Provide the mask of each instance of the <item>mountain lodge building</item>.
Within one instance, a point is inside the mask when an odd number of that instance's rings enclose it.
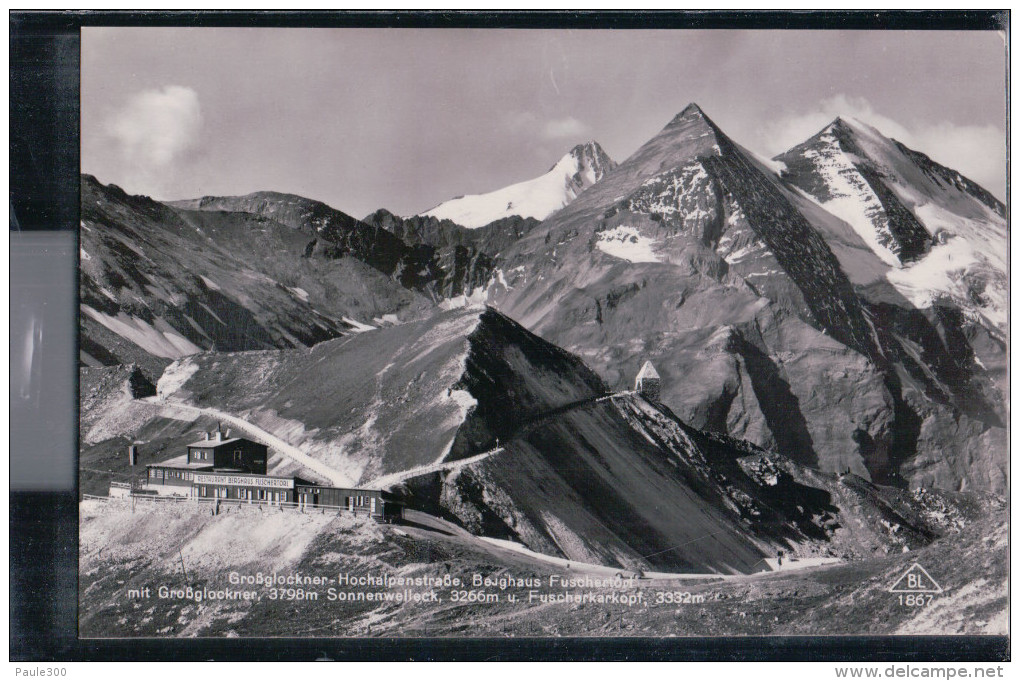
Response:
[[[215,469],[229,469],[248,473],[267,474],[268,446],[241,437],[231,438],[229,430],[224,434],[218,429],[214,435],[205,432],[205,439],[187,445],[187,464],[203,464]]]
[[[188,494],[194,483],[196,474],[211,471],[265,475],[267,471],[268,446],[243,438],[230,438],[229,429],[225,435],[218,427],[214,434],[206,432],[204,439],[187,445],[187,453],[159,463],[147,465],[146,484],[154,491],[164,494],[176,492],[173,488],[182,488],[178,493]]]
[[[187,445],[187,453],[158,463],[149,464],[139,493],[161,496],[184,497],[219,503],[253,503],[300,508],[334,508],[379,519],[391,519],[400,515],[401,505],[394,495],[380,490],[341,488],[315,484],[297,476],[267,475],[268,449],[266,445],[241,437],[231,438],[229,429],[225,434],[218,428],[212,433],[204,433],[204,439]]]

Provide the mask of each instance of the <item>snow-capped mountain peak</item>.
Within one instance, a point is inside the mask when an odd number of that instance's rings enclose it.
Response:
[[[888,264],[898,266],[922,256],[930,245],[930,236],[911,212],[907,210],[882,180],[886,175],[883,162],[872,157],[864,150],[882,148],[884,138],[870,126],[839,117],[813,137],[776,158],[787,166],[782,177],[815,197],[825,208],[851,225],[874,252]],[[887,157],[886,153],[878,153],[879,159]]]
[[[955,170],[940,165],[927,156],[883,135],[878,129],[858,120],[840,116],[809,140],[774,158],[786,165],[781,178],[810,195],[827,210],[847,222],[881,259],[892,267],[886,278],[915,305],[924,309],[944,298],[955,300],[963,308],[982,315],[1002,330],[1006,321],[1006,266],[1003,245],[1006,241],[1005,207],[990,193]]]
[[[616,165],[596,141],[578,145],[558,160],[546,174],[484,194],[461,196],[442,203],[421,215],[450,220],[465,227],[474,229],[513,215],[541,220],[567,205],[584,190],[601,179],[603,175]]]

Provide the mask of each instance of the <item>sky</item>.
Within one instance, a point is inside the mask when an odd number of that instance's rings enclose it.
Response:
[[[382,207],[402,216],[421,213],[454,196],[486,192],[543,174],[577,143],[596,139],[614,160],[623,161],[689,103],[696,102],[732,140],[764,156],[772,156],[812,136],[838,115],[855,117],[973,179],[1004,200],[1006,179],[1005,37],[998,32],[890,31],[569,30],[391,29],[99,28],[82,28],[81,118],[82,170],[134,193],[167,200],[274,190],[313,198],[360,218]]]

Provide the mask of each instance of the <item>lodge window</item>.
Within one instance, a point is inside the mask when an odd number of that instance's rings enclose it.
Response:
[[[242,450],[239,449],[234,451],[234,462],[239,464],[242,460]]]
[[[265,500],[266,498],[266,492],[264,489],[260,489],[259,491],[258,489],[258,499],[261,500]]]

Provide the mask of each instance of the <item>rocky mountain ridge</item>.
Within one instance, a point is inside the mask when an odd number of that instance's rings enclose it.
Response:
[[[1004,479],[1002,399],[994,384],[994,370],[1003,357],[993,329],[971,329],[946,305],[920,310],[885,277],[890,269],[853,227],[780,178],[767,164],[731,140],[694,104],[675,117],[661,132],[574,201],[514,244],[500,261],[507,283],[489,287],[489,302],[533,331],[581,356],[617,389],[628,384],[642,359],[651,359],[664,375],[663,402],[691,423],[782,450],[801,463],[832,471],[851,471],[875,480],[956,487],[973,484],[1001,489]]]
[[[283,438],[354,486],[384,484],[403,496],[411,508],[430,511],[482,536],[518,542],[537,552],[573,560],[628,569],[734,573],[755,572],[780,549],[791,555],[849,557],[868,555],[876,546],[889,553],[919,547],[952,529],[926,516],[929,502],[849,476],[842,479],[814,472],[749,444],[692,428],[664,407],[632,393],[610,394],[606,385],[577,358],[549,344],[491,308],[447,312],[427,319],[324,342],[310,349],[198,354],[174,361],[158,382],[159,399],[137,399],[126,389],[132,374],[86,372],[82,385],[90,403],[107,405],[102,414],[93,414],[83,435],[83,459],[91,460],[147,433],[140,451],[147,457],[188,435],[166,417],[210,406]],[[307,475],[274,450],[269,464],[274,473]]]

